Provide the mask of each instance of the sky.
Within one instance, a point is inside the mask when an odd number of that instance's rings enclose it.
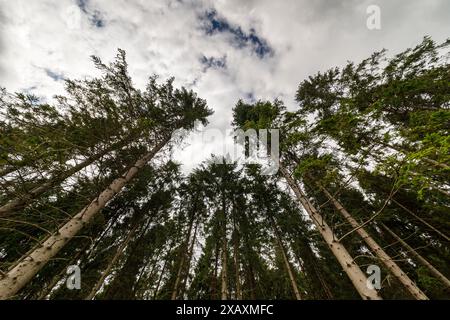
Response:
[[[289,110],[296,109],[294,97],[298,84],[312,74],[352,61],[357,62],[384,48],[392,55],[418,44],[426,34],[439,43],[450,37],[450,0],[285,0],[281,1],[265,0],[201,0],[197,1],[181,0],[52,0],[0,0],[0,86],[11,92],[24,90],[50,100],[53,95],[63,93],[63,80],[96,76],[97,72],[89,57],[97,55],[105,62],[112,61],[119,48],[126,50],[130,74],[136,87],[143,89],[149,76],[157,73],[162,81],[174,75],[176,86],[184,86],[197,92],[214,111],[207,128],[223,133],[225,140],[205,141],[201,132],[190,134],[183,148],[175,151],[174,158],[183,164],[183,171],[188,172],[212,154],[222,154],[225,147],[231,145],[231,137],[226,134],[232,120],[232,108],[239,99],[250,102],[260,99],[282,99]],[[367,21],[373,18],[374,11],[366,11],[375,5],[379,10],[379,28],[368,28]]]

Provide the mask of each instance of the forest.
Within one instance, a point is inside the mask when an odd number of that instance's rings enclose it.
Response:
[[[163,80],[151,74],[145,88],[136,88],[129,74],[125,51],[119,49],[114,61],[106,63],[94,55],[92,59],[101,76],[65,82],[65,94],[46,102],[27,92],[10,92],[0,87],[0,299],[153,300],[377,300],[384,299],[407,300],[450,299],[450,39],[440,44],[426,37],[416,46],[394,55],[380,50],[364,60],[314,74],[299,82],[295,96],[296,110],[288,109],[282,100],[236,100],[230,126],[237,130],[279,129],[280,160],[277,175],[263,175],[259,164],[230,163],[221,155],[212,155],[187,175],[171,155],[182,144],[184,136],[173,136],[180,128],[191,133],[198,122],[206,126],[214,109],[194,91],[174,86],[174,79]]]

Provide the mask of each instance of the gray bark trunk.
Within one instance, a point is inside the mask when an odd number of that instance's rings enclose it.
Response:
[[[407,212],[425,225],[438,234],[446,240],[450,242],[450,238],[434,227],[424,220],[418,216],[413,212],[409,209],[398,202],[394,199],[392,199],[392,201]]]
[[[135,232],[138,227],[138,223],[135,223],[135,224],[128,234],[127,236],[117,249],[116,252],[104,271],[102,272],[101,276],[94,286],[91,290],[89,294],[85,299],[86,300],[92,300],[95,296],[98,290],[100,289],[104,282],[107,276],[110,274],[113,267],[118,260],[120,258],[131,239]]]
[[[280,248],[282,255],[285,267],[289,277],[294,294],[297,300],[302,300],[302,298],[299,290],[297,284],[297,282],[294,275],[290,264],[284,247],[277,227],[273,218],[271,220],[273,224],[273,226],[275,233],[278,246]]]
[[[286,180],[300,202],[316,226],[317,229],[340,264],[353,284],[355,288],[362,298],[366,300],[378,300],[382,299],[375,289],[370,289],[367,285],[367,279],[365,275],[342,244],[336,241],[333,232],[323,219],[319,212],[315,209],[307,198],[303,193],[289,173],[280,162],[280,171]]]
[[[447,278],[432,265],[415,250],[383,223],[379,224],[395,239],[404,246],[407,250],[412,255],[423,265],[429,269],[432,274],[444,284],[447,288],[448,289],[450,289],[450,280]]]
[[[360,225],[341,204],[341,203],[334,198],[323,186],[318,183],[316,183],[339,212],[349,223],[355,230],[355,232],[359,235],[385,266],[404,286],[409,293],[417,300],[428,300],[428,298],[407,275],[378,244]]]
[[[41,195],[68,178],[96,161],[108,153],[126,144],[130,139],[126,139],[119,142],[86,159],[63,173],[50,178],[45,182],[39,186],[32,189],[25,194],[21,196],[15,198],[0,207],[0,217],[8,215],[20,209],[28,204]]]
[[[88,205],[64,225],[53,235],[48,237],[41,246],[29,254],[17,265],[6,274],[0,281],[0,300],[13,297],[22,287],[26,285],[39,270],[64,247],[64,245],[78,233],[116,194],[120,192],[125,185],[139,172],[170,139],[170,136],[166,136],[163,140],[156,145],[153,149],[135,163],[130,169],[125,172],[123,176],[116,179]]]

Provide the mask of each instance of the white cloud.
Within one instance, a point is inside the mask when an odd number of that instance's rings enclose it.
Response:
[[[448,37],[450,16],[450,2],[446,0],[401,0],[397,1],[381,0],[374,2],[368,0],[330,1],[287,0],[283,1],[260,0],[244,1],[207,1],[84,0],[84,12],[75,1],[25,0],[8,1],[0,0],[0,85],[11,91],[30,90],[47,98],[62,91],[62,83],[51,78],[46,70],[71,78],[90,76],[96,73],[88,56],[97,54],[105,61],[111,60],[119,47],[126,50],[131,74],[137,87],[143,87],[149,74],[158,73],[163,79],[175,75],[175,84],[189,86],[208,101],[209,106],[215,110],[210,126],[225,129],[231,123],[231,110],[237,100],[251,93],[257,98],[267,99],[282,98],[290,108],[295,108],[294,95],[299,82],[309,75],[336,65],[342,65],[348,60],[359,61],[377,50],[387,47],[393,54],[419,43],[424,35],[430,35],[438,42]],[[227,32],[217,32],[212,35],[205,35],[199,16],[212,8],[233,27],[239,27],[248,36],[252,30],[273,49],[274,54],[261,59],[252,50],[251,46],[237,47],[233,40],[234,34]],[[217,150],[217,146],[196,144],[175,154],[189,168],[204,160],[197,156],[200,150]],[[374,3],[381,7],[381,30],[370,31],[366,27],[366,7]],[[200,60],[201,56],[218,58],[226,56],[226,69],[210,68],[205,72]],[[103,27],[95,27],[95,19],[102,19]]]

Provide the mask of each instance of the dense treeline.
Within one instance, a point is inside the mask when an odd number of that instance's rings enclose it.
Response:
[[[449,41],[439,45],[426,37],[421,44],[389,59],[383,50],[358,64],[352,63],[312,76],[300,83],[296,95],[297,109],[288,111],[281,101],[238,102],[234,108],[232,124],[237,130],[280,128],[280,167],[277,175],[263,175],[260,166],[232,163],[213,156],[185,177],[171,159],[169,149],[177,147],[182,137],[173,134],[179,129],[192,130],[197,120],[205,124],[212,111],[193,91],[173,88],[173,78],[161,83],[152,75],[145,90],[135,89],[128,74],[124,51],[119,51],[116,60],[108,65],[93,57],[102,77],[78,81],[66,81],[66,95],[56,97],[52,105],[28,94],[10,94],[2,89],[0,100],[0,298],[27,299],[379,299],[450,299],[450,219],[450,135],[450,94]],[[72,291],[66,287],[67,267],[78,264],[81,271],[81,289]],[[381,289],[367,287],[367,268],[374,265],[381,268]]]

